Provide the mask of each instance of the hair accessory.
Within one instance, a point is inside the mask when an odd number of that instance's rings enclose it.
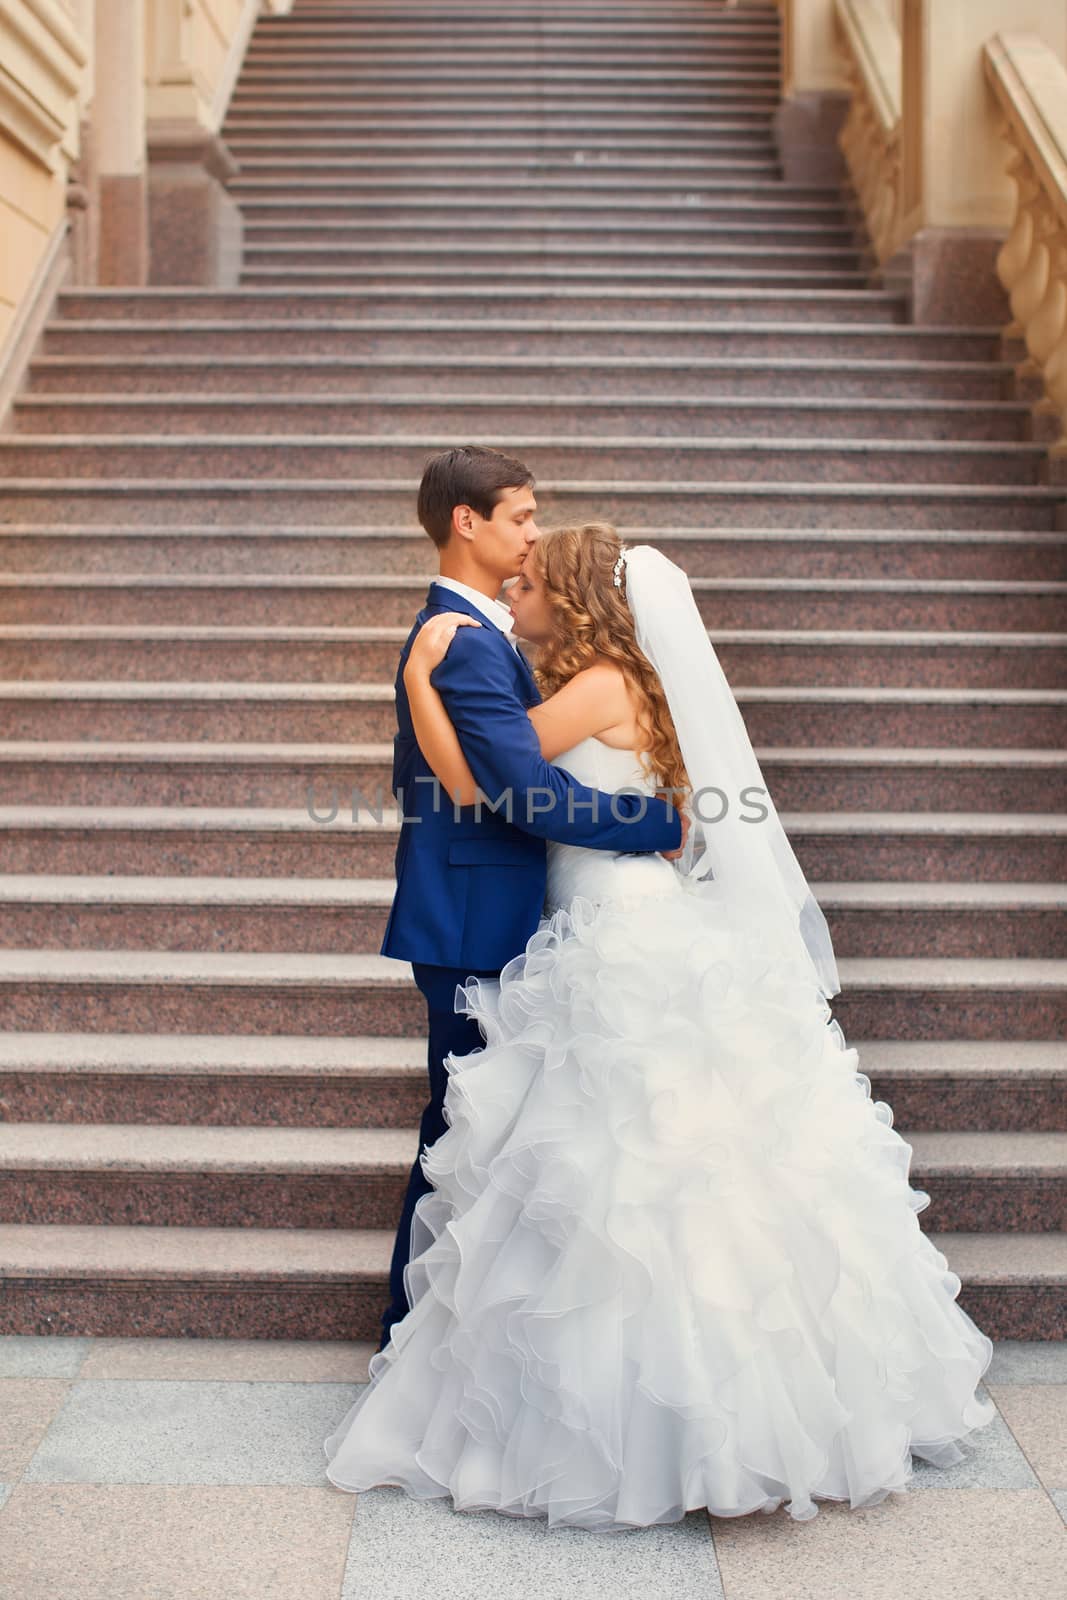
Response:
[[[622,589],[622,572],[625,562],[628,549],[624,544],[621,548],[621,552],[613,567],[613,583],[616,588]]]

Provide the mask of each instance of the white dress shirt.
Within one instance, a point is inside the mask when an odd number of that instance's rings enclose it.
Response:
[[[450,589],[466,598],[483,615],[506,635],[514,648],[519,648],[515,635],[513,619],[507,607],[499,601],[491,598],[460,580],[439,575],[432,580],[436,584]]]

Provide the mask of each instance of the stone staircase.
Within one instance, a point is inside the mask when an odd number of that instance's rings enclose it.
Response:
[[[1065,788],[1067,506],[995,328],[908,326],[900,299],[871,288],[848,194],[782,182],[772,137],[779,33],[774,7],[617,0],[298,0],[291,16],[259,20],[222,132],[239,162],[247,255],[239,289],[70,290],[61,294],[0,444],[0,1028],[0,1332],[338,1338],[373,1336],[425,1085],[421,1005],[404,966],[376,955],[391,891],[395,815],[350,812],[352,795],[388,794],[393,671],[434,554],[413,516],[421,463],[440,446],[473,438],[519,452],[536,470],[542,524],[599,514],[686,565],[800,858],[831,920],[845,987],[834,1011],[914,1151],[912,1178],[933,1200],[922,1216],[963,1281],[961,1300],[994,1337],[1067,1337]]]

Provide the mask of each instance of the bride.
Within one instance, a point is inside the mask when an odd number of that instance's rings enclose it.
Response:
[[[681,861],[549,844],[547,905],[538,930],[495,982],[473,979],[456,990],[456,1007],[479,1021],[485,1048],[447,1060],[446,1131],[422,1156],[432,1189],[417,1201],[405,1285],[411,1308],[370,1362],[369,1382],[324,1444],[329,1481],[347,1491],[397,1484],[414,1496],[608,1532],[677,1520],[698,1507],[722,1517],[785,1508],[798,1521],[816,1516],[818,1499],[872,1505],[910,1480],[913,1454],[942,1467],[963,1458],[957,1441],[993,1420],[994,1405],[976,1392],[994,1346],[957,1302],[961,1282],[917,1222],[930,1196],[908,1184],[911,1153],[829,1012],[838,977],[828,928],[787,840],[683,571],[649,545],[626,549],[610,525],[592,524],[542,534],[509,596],[518,635],[540,645],[537,679],[546,699],[529,712],[547,758],[600,790],[680,791],[691,829]],[[455,612],[425,624],[411,652],[406,679],[419,744],[445,789],[465,805],[478,798],[473,778],[430,674],[467,616]]]

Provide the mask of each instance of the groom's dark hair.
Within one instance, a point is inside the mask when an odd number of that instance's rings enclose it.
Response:
[[[523,462],[487,447],[466,445],[448,449],[430,458],[425,465],[419,489],[417,508],[418,520],[439,549],[448,543],[451,533],[452,511],[458,505],[469,505],[483,518],[490,519],[503,490],[533,486],[533,475]]]

